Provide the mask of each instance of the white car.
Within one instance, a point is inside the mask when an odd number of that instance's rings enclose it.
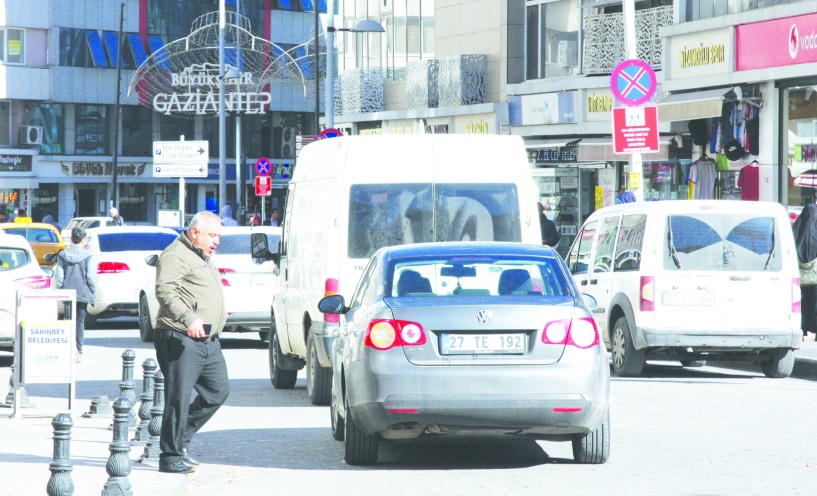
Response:
[[[87,229],[93,228],[110,226],[112,221],[112,217],[103,217],[76,217],[71,219],[61,231],[61,235],[65,244],[67,245],[71,243],[71,232],[75,227],[79,227]]]
[[[41,269],[34,253],[26,238],[22,236],[7,234],[0,232],[0,287],[4,289],[0,293],[0,350],[13,350],[13,344],[15,329],[16,290],[49,290],[52,286],[50,277],[52,274],[51,269]]]
[[[271,260],[257,264],[248,256],[251,252],[250,240],[252,233],[266,233],[269,246],[276,246],[281,236],[281,228],[268,226],[223,227],[220,243],[212,259],[219,270],[226,300],[227,322],[224,332],[258,332],[261,339],[265,341],[269,339],[270,310],[276,282],[273,272],[274,264]],[[140,335],[143,341],[152,342],[159,305],[155,295],[155,270],[151,269],[139,296]],[[144,260],[149,265],[155,265],[155,257],[152,261]]]
[[[88,306],[85,324],[87,328],[93,328],[98,318],[112,318],[122,316],[137,316],[139,311],[139,296],[150,271],[145,270],[144,261],[148,255],[158,254],[178,237],[178,233],[172,229],[152,226],[112,226],[87,229],[92,245],[99,251],[96,255],[98,278],[95,304]]]

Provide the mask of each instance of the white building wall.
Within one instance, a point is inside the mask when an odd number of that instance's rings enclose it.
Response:
[[[0,11],[0,25],[5,26],[33,28],[50,29],[51,13],[51,0],[5,0]],[[59,3],[73,3],[72,1],[60,0],[53,0]]]

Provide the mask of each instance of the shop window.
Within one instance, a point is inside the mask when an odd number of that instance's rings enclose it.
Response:
[[[50,215],[57,221],[59,219],[58,184],[41,184],[38,189],[33,190],[32,207],[32,211],[31,216],[35,221],[40,222],[45,216]]]
[[[191,118],[178,117],[164,114],[160,114],[160,141],[179,141],[181,136],[185,136],[185,140],[190,141],[194,139],[194,127],[195,121]],[[212,152],[213,145],[211,141],[210,147]],[[214,118],[209,120],[218,120]]]
[[[65,152],[64,141],[64,113],[62,104],[54,103],[30,103],[25,106],[26,120],[26,125],[35,126],[41,126],[43,129],[43,136],[42,145],[40,145],[40,153],[45,154],[62,154]]]
[[[4,28],[0,30],[0,61],[6,64],[25,64],[25,29]]]
[[[123,106],[122,111],[122,156],[152,156],[152,116],[153,112],[150,108],[134,106]]]
[[[86,105],[78,104],[75,110],[75,153],[78,155],[103,155],[107,153],[107,148],[109,131],[107,123],[107,114],[105,105]]]
[[[119,212],[128,223],[135,222],[143,222],[147,221],[147,185],[138,183],[119,184]]]
[[[10,101],[0,101],[0,146],[11,146],[11,124]]]

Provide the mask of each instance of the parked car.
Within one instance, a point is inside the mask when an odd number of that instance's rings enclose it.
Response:
[[[736,360],[757,362],[768,377],[790,376],[794,362],[792,350],[799,348],[802,337],[800,326],[800,283],[794,240],[786,210],[780,204],[769,202],[682,200],[672,201],[627,203],[600,209],[587,219],[568,253],[567,263],[577,285],[597,300],[598,306],[594,313],[606,344],[611,349],[614,374],[621,376],[637,376],[642,372],[647,359],[676,360],[685,366],[702,366],[705,360]]]
[[[24,237],[0,232],[0,285],[3,289],[0,293],[0,350],[14,351],[13,344],[15,333],[16,290],[46,290],[51,288],[51,270],[41,268],[33,250]]]
[[[610,455],[609,363],[592,315],[593,299],[580,294],[560,256],[551,247],[518,243],[467,243],[414,244],[379,249],[368,263],[349,302],[341,295],[330,295],[319,301],[319,309],[328,315],[343,314],[339,335],[335,341],[330,409],[333,438],[345,441],[345,461],[352,465],[376,463],[380,441],[411,439],[429,435],[464,434],[515,436],[552,441],[571,441],[574,459],[580,463],[605,463]]]
[[[273,274],[274,263],[270,260],[257,265],[249,256],[251,249],[251,235],[256,232],[265,234],[269,244],[276,246],[281,236],[281,227],[253,226],[242,227],[223,227],[219,246],[211,259],[220,272],[228,316],[224,332],[258,332],[261,339],[265,341],[269,339],[270,308],[276,284]],[[145,262],[150,266],[139,296],[140,335],[143,341],[150,342],[153,338],[159,304],[155,294],[155,265],[158,257],[146,257]]]
[[[85,324],[87,328],[93,328],[99,318],[112,318],[122,316],[138,316],[140,291],[149,275],[144,266],[144,261],[147,256],[159,253],[179,235],[171,229],[151,226],[112,226],[91,228],[87,231],[92,240],[92,244],[99,252],[96,257],[98,276],[96,299],[95,303],[88,306]]]
[[[25,237],[33,249],[37,258],[39,265],[51,268],[55,267],[53,262],[48,262],[45,258],[47,254],[53,253],[57,253],[65,248],[65,244],[63,241],[60,233],[54,225],[47,223],[2,223],[0,226],[0,231]]]
[[[76,217],[71,219],[61,231],[61,236],[65,245],[70,244],[71,234],[74,227],[81,227],[86,229],[110,226],[112,221],[111,217],[103,217]]]

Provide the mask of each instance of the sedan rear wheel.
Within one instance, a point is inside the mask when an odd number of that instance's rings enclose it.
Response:
[[[588,464],[602,464],[609,460],[610,442],[610,431],[609,410],[604,420],[599,427],[582,438],[572,440],[572,446],[574,459],[577,463]]]
[[[95,329],[97,324],[97,315],[94,315],[90,313],[86,313],[85,320],[85,329]]]
[[[308,396],[312,404],[321,406],[329,404],[332,384],[332,370],[328,367],[323,367],[318,359],[314,336],[310,332],[307,343],[306,371]]]
[[[344,395],[346,416],[344,424],[344,434],[345,448],[344,459],[347,464],[352,465],[371,465],[377,463],[378,451],[378,441],[377,434],[366,434],[357,427],[352,417],[349,405],[348,395]]]
[[[702,367],[706,364],[706,360],[701,360],[683,359],[685,360],[681,360],[681,362],[682,366],[691,368],[695,368]]]
[[[344,441],[344,429],[345,431],[344,419],[340,417],[339,412],[338,398],[334,391],[331,395],[330,406],[331,428],[332,437],[338,441]]]
[[[139,310],[139,321],[140,337],[143,342],[152,342],[153,340],[154,329],[151,323],[149,310],[147,304],[147,298],[145,294],[140,295]]]
[[[292,389],[297,381],[297,370],[285,370],[280,367],[281,359],[281,352],[275,325],[274,317],[273,315],[270,329],[271,339],[268,349],[269,353],[269,359],[270,377],[272,385],[277,389]]]
[[[614,373],[618,376],[625,377],[631,377],[640,375],[646,362],[646,355],[644,350],[638,350],[634,347],[627,318],[623,316],[616,321],[613,332],[612,343],[612,357]]]

